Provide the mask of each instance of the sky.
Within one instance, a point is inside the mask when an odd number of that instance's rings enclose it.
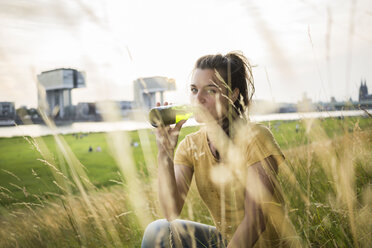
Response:
[[[196,60],[203,55],[241,51],[249,60],[252,65],[256,91],[254,99],[297,103],[305,94],[314,101],[328,101],[332,95],[339,101],[358,98],[358,91],[361,79],[366,79],[370,95],[372,91],[372,0],[260,0],[186,0],[78,0],[0,0],[0,101],[14,101],[17,107],[24,105],[31,107],[37,107],[36,75],[44,71],[59,68],[74,68],[86,73],[86,87],[72,90],[73,104],[106,100],[133,100],[133,80],[140,77],[162,76],[175,79],[178,90],[165,95],[166,100],[175,103],[187,103],[192,70]]]

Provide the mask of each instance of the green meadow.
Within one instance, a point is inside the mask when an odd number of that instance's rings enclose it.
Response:
[[[139,247],[145,226],[151,221],[162,217],[157,201],[156,174],[156,145],[153,130],[140,130],[129,132],[101,133],[83,133],[33,138],[29,137],[0,138],[0,231],[0,247]],[[296,121],[276,121],[263,123],[270,128],[283,151],[286,157],[286,162],[280,166],[278,178],[281,185],[286,203],[286,211],[305,247],[370,247],[372,240],[372,119],[368,117],[312,119]],[[180,217],[212,225],[212,220],[199,198],[194,184]],[[180,139],[189,133],[195,131],[199,127],[187,127],[182,129]]]

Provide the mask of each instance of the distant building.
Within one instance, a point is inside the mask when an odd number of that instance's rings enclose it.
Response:
[[[306,112],[313,111],[314,109],[314,105],[313,107],[312,100],[309,98],[308,98],[306,93],[304,91],[302,98],[297,104],[297,108],[298,112]]]
[[[80,88],[85,87],[85,78],[84,74],[74,69],[59,68],[61,69],[57,69],[43,72],[37,76],[40,84],[45,90],[45,96],[39,92],[38,97],[39,102],[39,106],[43,109],[45,108],[48,115],[57,118],[62,118],[70,117],[67,115],[71,115],[72,104],[71,95],[71,90],[75,88]],[[43,104],[46,100],[47,107]]]
[[[139,78],[133,82],[134,86],[134,102],[137,108],[142,108],[149,109],[155,106],[157,101],[163,104],[164,99],[163,95],[165,91],[172,91],[176,90],[175,80],[164,77],[149,77],[145,78]]]
[[[15,106],[14,102],[0,102],[0,120],[15,120],[16,115]]]
[[[359,90],[359,102],[364,101],[372,100],[372,95],[369,95],[368,93],[368,89],[365,78],[363,82],[363,80],[361,80],[361,84]]]
[[[122,116],[125,117],[129,117],[130,114],[133,108],[133,102],[131,101],[120,101],[118,102],[120,111]]]
[[[317,111],[335,111],[338,104],[338,103],[335,97],[333,96],[332,95],[329,102],[319,102],[315,104],[315,107]]]
[[[278,111],[276,112],[283,113],[290,113],[297,112],[297,105],[293,103],[282,103],[278,104],[279,106]]]
[[[266,114],[275,113],[279,112],[279,110],[282,104],[281,104],[271,101],[259,99],[254,99],[251,103],[249,107],[249,114],[255,115],[256,114],[261,114],[259,115]]]
[[[96,103],[88,102],[81,102],[76,105],[76,115],[75,117],[77,120],[94,121],[99,119]]]

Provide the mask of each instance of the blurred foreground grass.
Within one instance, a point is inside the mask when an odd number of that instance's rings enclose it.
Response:
[[[149,221],[162,217],[158,207],[156,181],[156,148],[154,136],[150,129],[126,133],[97,133],[59,136],[47,136],[33,139],[29,137],[0,138],[0,247],[139,247],[144,227]],[[287,211],[298,233],[308,246],[341,247],[361,246],[368,247],[372,245],[372,118],[352,118],[340,119],[331,118],[323,119],[312,119],[297,121],[278,121],[267,123],[286,156],[286,163],[280,166],[279,178],[287,204]],[[181,217],[209,224],[213,224],[193,184]],[[195,131],[198,127],[189,127],[182,130],[180,139],[188,133]],[[135,168],[135,173],[125,166],[132,162]],[[142,207],[136,206],[137,202],[143,201]],[[136,191],[140,185],[141,193]],[[92,146],[93,152],[87,151]]]

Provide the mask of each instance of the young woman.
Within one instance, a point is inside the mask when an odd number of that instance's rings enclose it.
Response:
[[[190,88],[191,94],[191,103],[196,109],[194,116],[196,121],[203,124],[200,130],[187,136],[180,143],[175,153],[179,132],[185,121],[178,122],[174,127],[161,126],[156,129],[158,152],[158,179],[160,204],[166,219],[154,221],[146,228],[141,247],[281,247],[296,245],[292,226],[284,214],[278,186],[275,180],[279,164],[284,161],[284,157],[270,131],[264,126],[249,122],[247,112],[254,90],[251,68],[243,54],[233,52],[225,55],[207,55],[198,59],[193,72]],[[200,195],[213,219],[215,227],[189,221],[176,219],[181,211],[193,177]]]

